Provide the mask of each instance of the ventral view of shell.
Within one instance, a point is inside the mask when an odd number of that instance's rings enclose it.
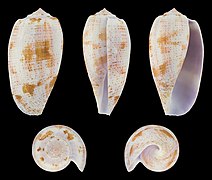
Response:
[[[35,12],[23,19],[19,19],[15,24],[12,31],[9,43],[8,52],[8,64],[10,83],[12,94],[15,102],[19,109],[26,114],[31,115],[38,115],[42,114],[48,99],[53,88],[58,75],[59,70],[61,62],[63,46],[63,35],[61,27],[58,19],[45,12],[41,8]]]
[[[51,172],[56,172],[62,170],[68,166],[71,161],[73,161],[81,172],[84,170],[86,163],[86,156],[87,156],[85,144],[84,143],[80,136],[72,129],[66,126],[60,125],[56,125],[54,126],[50,126],[45,128],[38,133],[33,142],[32,149],[32,154],[35,161],[38,166],[44,170]]]
[[[84,57],[87,70],[88,74],[93,90],[96,99],[98,111],[99,114],[103,114],[110,115],[117,103],[122,93],[126,80],[128,71],[131,45],[129,32],[125,21],[118,18],[114,15],[105,9],[95,14],[90,16],[86,22],[83,34],[83,45]]]
[[[156,18],[153,24],[150,32],[149,43],[150,62],[151,66],[152,73],[160,98],[164,111],[166,115],[173,115],[177,116],[185,114],[191,109],[195,102],[198,94],[202,73],[204,51],[202,35],[201,34],[200,28],[197,22],[189,19],[184,15],[180,13],[175,9],[171,10],[163,15]]]
[[[128,172],[132,171],[137,165],[140,162],[148,169],[152,171],[158,172],[162,172],[167,170],[171,168],[176,162],[178,158],[179,154],[179,146],[178,141],[174,134],[168,129],[162,126],[154,125],[148,125],[142,127],[132,134],[127,143],[125,149],[125,164]]]

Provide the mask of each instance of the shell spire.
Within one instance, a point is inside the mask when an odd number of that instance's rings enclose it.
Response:
[[[105,8],[104,9],[96,13],[96,15],[98,15],[103,16],[101,15],[105,16],[103,15],[108,16],[116,16],[114,15]]]
[[[55,126],[50,126],[43,129],[37,134],[33,142],[32,149],[32,154],[35,161],[38,166],[43,169],[50,172],[55,172],[60,171],[67,167],[70,163],[70,162],[74,162],[82,173],[84,169],[86,164],[86,158],[87,154],[85,145],[79,134],[69,127],[61,125],[53,125]]]

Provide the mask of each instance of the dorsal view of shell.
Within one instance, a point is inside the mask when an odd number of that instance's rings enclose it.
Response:
[[[153,24],[150,32],[149,43],[150,62],[153,76],[164,111],[166,115],[173,115],[178,116],[186,114],[190,110],[194,104],[196,100],[199,90],[200,83],[202,74],[203,63],[204,49],[202,36],[200,28],[197,22],[189,19],[184,15],[179,12],[175,9],[172,10],[156,18]]]
[[[26,114],[31,115],[38,115],[42,114],[48,99],[53,88],[58,75],[62,57],[63,45],[63,35],[61,27],[58,19],[45,12],[41,9],[40,9],[23,19],[17,20],[13,28],[10,38],[8,50],[8,64],[10,83],[13,98],[16,104],[21,111]]]
[[[105,9],[93,15],[89,16],[84,28],[83,37],[83,47],[85,62],[88,74],[93,90],[96,100],[99,114],[103,114],[110,115],[117,103],[122,93],[126,80],[129,66],[130,52],[131,45],[129,32],[126,24],[124,20],[118,18],[114,15]]]

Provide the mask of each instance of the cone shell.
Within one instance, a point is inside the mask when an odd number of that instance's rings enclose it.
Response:
[[[125,164],[128,171],[129,172],[133,170],[140,161],[147,169],[148,169],[152,171],[159,172],[165,171],[172,167],[176,162],[178,158],[179,154],[179,145],[177,140],[174,134],[168,129],[164,127],[156,125],[150,125],[139,128],[131,137],[130,137],[126,145],[125,152]]]
[[[119,19],[114,15],[109,12],[105,9],[89,17],[86,23],[83,34],[83,46],[85,62],[87,70],[92,86],[96,100],[99,114],[105,114],[110,115],[118,101],[120,97],[124,87],[126,81],[129,64],[130,52],[131,45],[130,41],[130,37],[127,26],[124,20]]]
[[[59,22],[57,18],[51,16],[47,13],[40,9],[39,10],[30,15],[23,19],[17,20],[13,28],[10,39],[9,43],[8,52],[8,60],[10,84],[13,97],[16,104],[20,110],[26,114],[31,115],[40,115],[43,111],[54,85],[57,78],[61,62],[63,45],[63,36],[61,27]]]
[[[81,172],[84,170],[86,162],[86,148],[83,141],[79,135],[72,129],[66,126],[61,125],[58,125],[54,126],[50,126],[46,128],[45,128],[38,133],[33,142],[32,149],[32,154],[35,161],[38,166],[44,170],[51,172],[56,172],[62,170],[68,166],[71,161],[73,161]]]
[[[202,73],[203,57],[203,42],[199,26],[197,22],[190,20],[185,16],[180,13],[174,9],[165,14],[156,18],[152,26],[150,33],[149,44],[150,62],[153,76],[163,107],[164,111],[166,115],[182,115],[186,113],[190,110],[194,103],[196,99],[199,89],[200,82]]]

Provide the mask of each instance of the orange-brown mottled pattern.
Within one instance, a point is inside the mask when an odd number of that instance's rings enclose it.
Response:
[[[48,96],[53,88],[55,83],[57,79],[57,76],[56,76],[52,78],[50,82],[50,83],[45,85],[46,96]]]
[[[167,131],[162,129],[159,131],[161,132],[170,138],[174,139],[173,138],[173,136]]]
[[[55,17],[50,17],[50,19],[58,21],[59,20]]]
[[[160,75],[162,75],[162,76],[166,73],[168,64],[170,62],[167,61],[165,62],[161,65],[160,64],[159,68],[155,68],[153,67],[152,71],[153,69],[153,72],[154,76],[157,77]]]
[[[41,141],[45,139],[53,134],[53,131],[47,131],[46,133],[40,136],[39,140]]]
[[[44,40],[46,41],[41,41],[35,42],[35,48],[36,60],[39,64],[39,62],[44,60],[47,61],[47,67],[52,67],[53,65],[53,61],[52,63],[53,59],[51,46],[51,44],[49,40]]]
[[[171,153],[172,158],[167,164],[166,168],[167,166],[167,168],[171,166],[169,165],[172,165],[176,158],[177,154],[177,148],[172,155]]]
[[[127,42],[121,42],[120,47],[122,49],[126,48],[127,44]]]
[[[161,50],[162,55],[163,53],[167,53],[164,48],[166,48],[163,46],[170,45],[177,45],[180,43],[172,40],[172,39],[177,36],[179,32],[176,30],[170,33],[166,32],[165,34],[160,36],[157,41],[159,45],[159,47]]]
[[[149,51],[150,55],[152,70],[157,88],[161,99],[164,110],[167,112],[169,111],[169,106],[171,95],[172,90],[176,81],[178,70],[175,68],[181,69],[184,60],[180,57],[184,55],[180,50],[184,51],[187,49],[187,45],[185,44],[183,36],[186,31],[187,30],[182,28],[186,27],[186,21],[182,16],[178,14],[175,18],[173,15],[171,20],[169,16],[168,18],[169,13],[167,13],[166,16],[161,17],[161,18],[154,22],[154,27],[152,27],[150,34],[150,45],[151,47]],[[172,53],[178,53],[173,58],[171,55]],[[168,27],[172,27],[169,32]],[[175,58],[179,56],[179,60]],[[186,33],[184,37],[187,37]],[[176,65],[174,68],[174,63]],[[151,46],[154,45],[154,47]]]
[[[43,161],[44,161],[44,157],[40,157],[40,160]]]
[[[99,44],[92,44],[93,49],[97,49],[101,48],[101,45]]]
[[[8,64],[10,73],[15,74],[17,73],[16,69],[14,68],[15,67],[10,64]]]
[[[22,88],[23,92],[24,93],[28,93],[32,96],[33,96],[34,90],[36,86],[37,85],[31,84],[24,84]]]
[[[100,90],[105,77],[106,73],[105,69],[107,61],[106,48],[106,30],[103,25],[106,24],[104,20],[94,15],[89,17],[89,21],[86,22],[86,26],[84,30],[83,37],[83,47],[85,59],[85,62],[89,78],[91,82],[95,97],[98,102],[97,94],[99,94],[99,90]]]
[[[138,132],[134,137],[133,135],[132,142],[136,140],[138,137],[142,136],[143,131]]]
[[[130,156],[134,153],[135,149],[136,149],[140,146],[137,144],[135,144],[131,146],[130,151],[130,155],[129,153]]]
[[[102,56],[95,60],[95,66],[97,67],[102,66],[107,63],[107,55],[103,56]],[[99,70],[98,67],[97,70]]]
[[[103,32],[99,34],[99,39],[102,41],[106,41],[106,33],[104,29]]]
[[[108,24],[107,34],[108,38],[107,40],[108,44],[108,51],[107,55],[108,59],[108,69],[109,85],[110,89],[108,91],[108,96],[111,97],[108,101],[108,106],[111,111],[114,108],[118,101],[116,101],[120,98],[126,78],[127,74],[126,74],[128,67],[129,54],[128,53],[129,44],[128,39],[129,38],[126,25],[120,20],[116,19],[110,21],[111,24]],[[118,51],[114,51],[114,46],[115,48]]]
[[[14,42],[11,42],[9,47],[10,49],[14,48]]]
[[[33,46],[32,44],[27,44],[29,45],[25,46],[22,52],[22,53],[24,57],[25,58],[21,60],[24,61],[30,62],[34,59],[33,58],[34,53]]]
[[[64,134],[68,135],[67,136],[67,138],[69,141],[74,139],[74,135],[70,133],[69,132],[68,130],[64,130]]]
[[[40,18],[30,18],[30,23],[38,23],[43,19]]]

